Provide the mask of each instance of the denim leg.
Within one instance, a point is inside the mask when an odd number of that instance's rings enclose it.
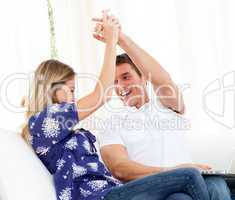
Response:
[[[175,193],[173,194],[169,196],[168,196],[166,200],[193,200],[191,199],[193,198],[188,195],[184,193]]]
[[[192,197],[193,200],[209,200],[209,196],[207,188],[204,180],[199,171],[195,169],[189,168],[182,169],[178,169],[160,173],[154,175],[148,176],[144,178],[133,181],[127,183],[122,186],[114,188],[106,197],[105,200],[165,200],[171,195],[175,193],[183,193],[187,194]]]
[[[232,200],[235,200],[235,194],[232,194],[231,197]]]
[[[205,176],[204,178],[207,186],[210,197],[210,200],[231,200],[231,196],[230,191],[225,181],[222,177],[216,176]]]

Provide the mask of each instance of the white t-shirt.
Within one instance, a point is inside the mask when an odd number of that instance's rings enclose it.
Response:
[[[163,107],[159,100],[158,101],[156,96],[151,100],[139,109],[127,107],[123,113],[116,114],[112,114],[108,120],[104,129],[98,136],[98,141],[101,149],[104,145],[121,144],[126,148],[130,159],[148,166],[169,167],[184,163],[191,163],[192,161],[190,154],[187,147],[187,141],[185,136],[190,132],[190,125],[189,120],[182,115],[180,115],[167,108]]]

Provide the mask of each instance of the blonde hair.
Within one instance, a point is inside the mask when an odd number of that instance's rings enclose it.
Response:
[[[51,92],[52,90],[53,85],[59,83],[63,83],[71,79],[75,76],[75,73],[73,69],[69,66],[57,60],[49,60],[42,62],[35,71],[33,81],[31,86],[30,93],[27,100],[25,98],[22,103],[27,109],[26,114],[26,121],[24,125],[22,127],[22,136],[28,143],[30,137],[28,127],[28,121],[30,117],[43,110],[47,105],[52,103],[56,103],[56,99],[54,93]]]

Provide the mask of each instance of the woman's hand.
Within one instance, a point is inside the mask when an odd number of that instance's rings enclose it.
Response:
[[[121,25],[119,23],[118,19],[113,16],[114,15],[109,16],[107,10],[101,12],[103,12],[103,17],[101,18],[92,18],[94,19],[92,20],[97,22],[95,27],[93,36],[98,40],[107,43],[112,43],[116,44],[119,40],[120,33],[121,29]]]

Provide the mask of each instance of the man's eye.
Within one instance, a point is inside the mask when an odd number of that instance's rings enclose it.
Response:
[[[71,90],[72,93],[74,93],[74,90]]]
[[[128,76],[124,76],[123,78],[124,80],[128,80],[130,78]]]

